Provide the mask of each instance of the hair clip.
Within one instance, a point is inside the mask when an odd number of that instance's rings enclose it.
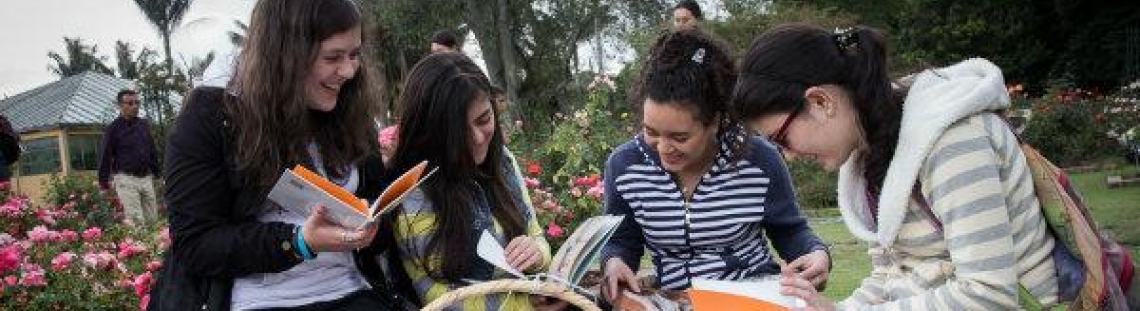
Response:
[[[853,31],[856,29],[849,27],[845,28],[835,28],[833,36],[835,43],[841,52],[844,53],[850,52],[852,48],[856,47],[858,43],[858,38]]]
[[[693,62],[694,62],[698,64],[704,63],[703,62],[705,55],[705,49],[703,48],[699,48],[693,55],[691,58]]]

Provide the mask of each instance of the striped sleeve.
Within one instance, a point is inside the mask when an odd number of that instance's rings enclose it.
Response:
[[[872,267],[871,275],[862,280],[859,287],[854,290],[849,298],[839,303],[840,309],[857,309],[855,306],[880,304],[886,301],[886,289],[885,285],[888,279],[884,271],[888,265],[883,263],[884,257],[881,255],[884,253],[883,248],[879,247],[877,242],[869,246],[868,253],[871,257]]]
[[[920,174],[923,190],[931,208],[943,224],[943,231],[953,269],[953,276],[941,285],[911,296],[869,307],[873,310],[1007,310],[1018,309],[1018,281],[1013,233],[1000,171],[999,157],[984,127],[974,118],[960,121],[946,130],[932,149]]]
[[[435,214],[430,212],[416,211],[409,213],[401,208],[394,224],[395,228],[395,236],[403,260],[402,265],[412,282],[416,292],[424,303],[430,303],[450,291],[465,285],[440,282],[429,276],[421,264],[421,259],[426,265],[438,266],[440,262],[439,256],[429,254],[426,250],[427,242],[434,230]],[[453,306],[461,310],[479,311],[486,310],[531,310],[528,294],[502,294],[500,295],[475,295]],[[542,266],[548,265],[550,258],[549,251],[543,251],[544,257]],[[541,248],[549,249],[545,239],[537,238]],[[537,227],[537,223],[532,221],[527,230],[532,231]]]

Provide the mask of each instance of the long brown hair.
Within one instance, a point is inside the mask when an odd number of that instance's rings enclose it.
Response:
[[[360,66],[355,76],[345,82],[339,93],[335,108],[328,113],[309,109],[303,84],[317,58],[321,42],[339,33],[358,27],[364,32],[362,16],[359,6],[351,0],[261,0],[254,9],[248,33],[230,88],[237,98],[226,103],[225,109],[234,126],[236,165],[256,185],[270,185],[287,165],[305,162],[309,157],[306,147],[312,141],[319,145],[323,163],[332,177],[340,177],[347,173],[344,169],[376,150],[374,116],[378,106],[378,87],[371,75],[367,53],[360,55]],[[362,33],[362,41],[369,37]]]
[[[424,249],[431,255],[416,261],[431,277],[458,283],[472,264],[471,260],[477,237],[472,235],[475,207],[479,199],[471,190],[473,182],[479,184],[485,191],[492,214],[504,230],[505,236],[509,239],[525,233],[526,219],[517,193],[513,193],[509,185],[516,172],[509,171],[499,124],[496,123],[486,158],[483,163],[477,165],[470,152],[470,129],[467,119],[468,108],[477,100],[490,100],[491,86],[485,74],[467,57],[458,53],[439,53],[430,55],[417,63],[409,74],[398,104],[400,118],[398,147],[392,160],[397,171],[403,171],[424,160],[440,167],[434,176],[421,187],[435,210],[435,231]],[[429,258],[437,256],[449,259],[440,261],[437,268]]]

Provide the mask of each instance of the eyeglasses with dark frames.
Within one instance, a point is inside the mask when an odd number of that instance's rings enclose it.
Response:
[[[774,134],[769,139],[781,149],[784,150],[788,149],[788,145],[787,140],[788,129],[791,123],[804,109],[805,105],[800,105],[794,110],[786,117],[781,125]]]

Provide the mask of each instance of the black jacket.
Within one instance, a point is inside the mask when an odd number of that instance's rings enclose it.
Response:
[[[261,206],[266,199],[267,188],[254,186],[236,170],[232,159],[233,143],[229,119],[222,108],[225,91],[219,88],[199,88],[191,92],[169,136],[165,160],[166,200],[169,207],[169,218],[172,243],[156,285],[151,293],[150,310],[228,310],[234,278],[256,273],[272,273],[285,271],[302,261],[291,248],[293,225],[279,222],[263,223],[258,221],[254,206]],[[389,281],[375,259],[378,254],[391,254],[386,247],[395,243],[385,243],[391,233],[383,226],[371,246],[354,253],[357,265],[379,295],[393,300],[393,309],[399,309]],[[385,183],[385,170],[379,157],[371,156],[359,165],[362,178],[356,194],[361,198],[376,199]]]

